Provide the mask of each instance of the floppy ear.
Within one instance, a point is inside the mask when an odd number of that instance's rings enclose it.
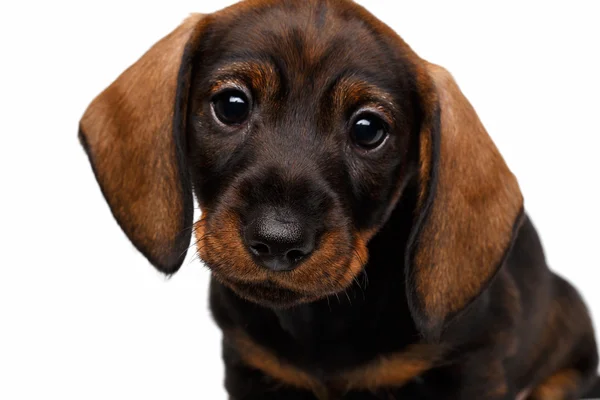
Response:
[[[444,327],[456,314],[463,310],[483,291],[502,265],[521,221],[523,210],[523,199],[517,182],[468,101],[458,87],[451,75],[443,68],[426,63],[426,71],[420,79],[428,82],[421,96],[424,102],[425,119],[420,138],[420,188],[416,229],[412,232],[407,261],[407,291],[412,314],[423,335],[430,340],[439,340]]]
[[[190,240],[193,211],[193,200],[185,160],[185,120],[191,70],[192,58],[202,30],[202,15],[197,14],[189,17],[176,29],[158,42],[134,64],[122,74],[89,105],[80,122],[79,138],[87,153],[98,182],[116,220],[138,250],[143,253],[156,268],[165,273],[173,273],[178,270],[184,259]]]

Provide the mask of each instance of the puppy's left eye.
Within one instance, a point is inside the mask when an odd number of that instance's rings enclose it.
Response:
[[[248,117],[250,109],[248,97],[241,91],[234,89],[229,89],[215,95],[212,100],[212,104],[216,117],[223,123],[227,125],[238,125],[244,123]]]
[[[363,148],[368,150],[377,148],[386,139],[387,135],[385,124],[381,119],[376,116],[368,114],[364,114],[357,117],[351,129],[351,136],[354,143]]]

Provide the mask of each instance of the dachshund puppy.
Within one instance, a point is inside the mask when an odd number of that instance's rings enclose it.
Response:
[[[147,52],[92,102],[81,120],[79,136],[113,215],[136,247],[159,271],[173,275],[183,262],[193,231],[199,255],[213,273],[210,294],[212,313],[223,332],[223,355],[226,367],[225,384],[231,399],[577,399],[594,383],[598,364],[597,346],[587,309],[575,289],[548,269],[538,236],[524,209],[519,185],[467,100],[447,70],[423,60],[389,28],[356,3],[343,0],[248,0],[210,15],[192,15]],[[193,195],[202,209],[201,219],[193,224]]]

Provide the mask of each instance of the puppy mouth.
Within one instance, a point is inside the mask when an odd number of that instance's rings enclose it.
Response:
[[[271,271],[257,264],[244,244],[239,232],[239,220],[235,214],[227,212],[209,219],[204,213],[202,219],[195,224],[195,235],[197,239],[197,251],[199,256],[211,270],[215,278],[244,299],[272,308],[283,308],[314,301],[345,290],[353,283],[366,263],[368,256],[366,245],[367,237],[349,229],[340,228],[324,232],[317,250],[291,271]]]

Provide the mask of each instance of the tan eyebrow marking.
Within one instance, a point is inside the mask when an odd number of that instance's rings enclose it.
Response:
[[[394,122],[393,114],[397,111],[397,107],[394,102],[391,95],[380,88],[355,77],[343,77],[335,86],[333,92],[333,101],[336,108],[341,109],[348,105],[361,103],[377,110],[390,120],[389,122]]]
[[[221,67],[216,70],[216,78],[210,90],[211,94],[216,93],[224,87],[232,84],[246,86],[249,82],[251,87],[266,98],[271,98],[276,94],[280,87],[281,82],[276,70],[272,64],[258,61],[245,61],[241,62],[234,62]]]

